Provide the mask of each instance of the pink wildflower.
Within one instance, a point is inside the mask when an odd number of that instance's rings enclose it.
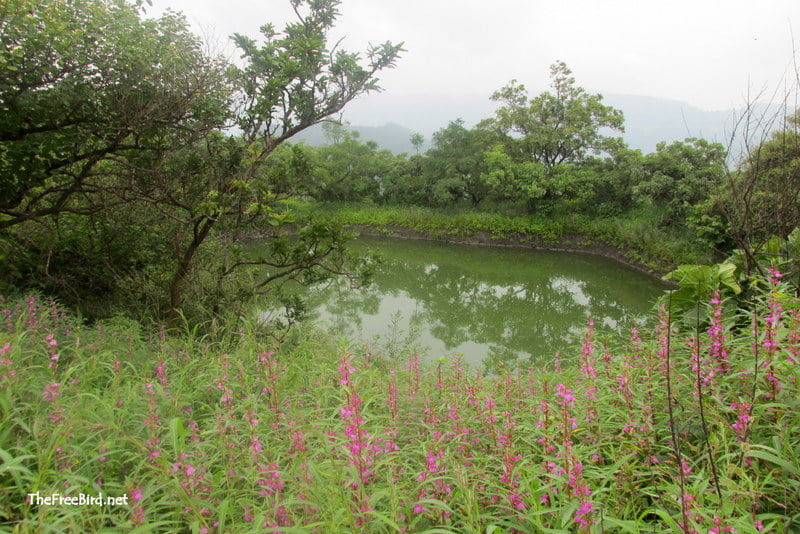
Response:
[[[351,364],[349,360],[349,355],[346,354],[339,359],[340,363],[338,368],[340,375],[340,385],[347,386],[354,385],[350,378],[351,374],[356,370]]]
[[[586,517],[589,514],[594,510],[594,503],[586,501],[588,502],[582,502],[581,505],[575,514],[575,522],[578,523],[580,529],[587,529],[592,522],[590,518]]]
[[[0,382],[7,380],[12,380],[16,376],[14,370],[10,367],[14,364],[12,361],[0,357],[0,365],[6,365],[5,371],[0,372]],[[0,350],[0,356],[4,355],[10,351],[10,345],[6,344]]]
[[[572,407],[575,399],[572,390],[568,389],[563,383],[557,384],[558,393],[557,391],[556,396],[561,397],[565,403]]]
[[[738,436],[738,441],[743,441],[746,436],[751,419],[750,413],[751,409],[751,406],[746,400],[739,403],[733,403],[730,405],[731,409],[737,410],[737,421],[731,425],[732,428]]]
[[[594,365],[595,360],[593,356],[594,350],[593,342],[594,332],[594,321],[589,317],[587,324],[582,351],[583,361],[581,367],[581,371],[585,377],[590,379],[597,378],[597,374]]]
[[[47,402],[51,402],[56,398],[60,396],[59,388],[61,384],[57,382],[52,383],[47,385],[43,391],[44,400]]]

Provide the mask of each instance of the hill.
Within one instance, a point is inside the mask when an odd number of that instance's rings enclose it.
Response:
[[[357,131],[363,141],[374,141],[395,153],[415,153],[409,139],[413,132],[421,133],[425,137],[426,145],[423,150],[429,148],[432,134],[460,117],[469,128],[494,114],[495,104],[486,97],[477,95],[409,95],[393,96],[382,93],[354,102],[341,118],[351,123],[350,129]],[[654,151],[659,142],[681,141],[688,137],[700,137],[727,145],[736,110],[709,111],[700,109],[684,102],[648,96],[608,94],[604,96],[604,103],[624,111],[626,131],[622,136],[631,148],[639,149],[646,153]],[[295,137],[313,146],[326,144],[321,127],[316,126]]]

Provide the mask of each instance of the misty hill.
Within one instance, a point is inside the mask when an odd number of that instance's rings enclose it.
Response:
[[[389,150],[396,154],[404,153],[415,154],[410,138],[414,131],[395,123],[388,123],[382,126],[348,126],[347,130],[358,132],[358,137],[362,142],[375,141],[380,148]],[[319,146],[329,144],[320,123],[300,133],[293,138],[293,142],[302,141],[311,146]]]
[[[625,118],[625,131],[623,137],[631,148],[637,148],[646,153],[654,151],[658,143],[662,141],[669,143],[691,137],[703,138],[712,142],[719,142],[727,146],[729,131],[732,125],[734,110],[718,111],[705,111],[680,101],[645,96],[608,94],[604,96],[604,103],[623,111]]]
[[[463,95],[445,96],[438,95],[392,96],[385,92],[352,103],[342,118],[352,124],[349,129],[359,132],[361,141],[375,141],[381,147],[396,153],[415,153],[410,141],[411,134],[417,132],[425,136],[427,150],[433,132],[447,126],[450,121],[460,118],[464,120],[466,126],[471,127],[486,118],[493,116],[496,104],[487,97]],[[701,137],[713,142],[726,144],[735,110],[717,111],[705,111],[683,102],[649,96],[606,94],[603,103],[624,111],[626,132],[622,135],[631,148],[638,148],[645,153],[654,151],[659,142],[681,141],[688,137]],[[327,143],[320,126],[315,126],[294,138],[315,146]]]

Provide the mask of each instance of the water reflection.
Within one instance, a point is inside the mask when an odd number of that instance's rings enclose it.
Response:
[[[383,339],[396,334],[392,330],[418,330],[419,348],[430,358],[462,352],[466,360],[492,367],[504,362],[551,359],[555,351],[571,351],[580,342],[587,316],[593,317],[597,325],[615,328],[645,314],[664,288],[659,282],[611,260],[591,255],[490,247],[445,244],[436,242],[378,238],[361,238],[354,243],[356,248],[379,253],[385,260],[371,287],[352,291],[342,283],[315,289],[311,296],[312,316],[336,330],[368,341],[379,335]]]

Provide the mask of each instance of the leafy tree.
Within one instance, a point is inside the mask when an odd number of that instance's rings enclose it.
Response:
[[[615,150],[608,158],[592,158],[588,163],[595,177],[593,205],[589,211],[594,214],[605,216],[619,215],[633,208],[636,204],[634,197],[634,187],[645,180],[647,176],[645,168],[644,157],[640,150],[623,148]]]
[[[516,159],[508,153],[508,147],[502,144],[497,144],[485,154],[486,173],[483,178],[490,189],[492,195],[501,200],[522,203],[528,211],[545,211],[549,212],[583,210],[594,200],[597,176],[593,167],[585,164],[563,164],[548,170],[540,162]]]
[[[689,138],[682,142],[677,141],[668,145],[664,142],[659,143],[655,152],[645,155],[642,161],[642,168],[634,171],[644,173],[639,182],[633,189],[634,197],[641,203],[656,207],[663,212],[662,219],[664,225],[685,225],[687,221],[698,214],[698,210],[704,210],[703,202],[709,198],[715,184],[719,183],[725,172],[724,164],[726,155],[724,147],[718,143],[710,143],[703,139]]]
[[[426,157],[415,155],[408,158],[400,156],[394,158],[392,163],[385,170],[381,182],[382,193],[381,199],[384,203],[406,205],[430,205],[432,197],[431,185],[425,172]]]
[[[349,132],[336,144],[315,148],[314,172],[316,179],[316,185],[312,193],[315,198],[326,201],[349,201],[364,200],[377,201],[381,193],[381,179],[384,174],[384,167],[392,157],[391,152],[378,149],[378,145],[373,140],[363,143],[358,140],[357,132]]]
[[[416,154],[420,154],[419,153],[425,141],[423,135],[419,133],[413,133],[410,138],[410,141],[415,150]]]
[[[623,132],[623,116],[621,112],[603,104],[601,95],[589,95],[583,88],[576,86],[572,73],[565,63],[559,61],[550,66],[550,72],[552,92],[545,92],[529,100],[525,86],[514,80],[492,95],[492,100],[503,104],[496,112],[495,118],[484,122],[482,126],[495,129],[503,134],[510,154],[523,160],[540,163],[546,174],[563,164],[583,161],[589,152],[597,153],[611,151],[621,145],[619,139],[607,137],[601,131],[604,127]]]
[[[524,201],[529,209],[553,209],[559,206],[573,209],[575,204],[586,204],[591,196],[595,174],[585,167],[590,154],[612,153],[624,146],[621,139],[609,137],[601,133],[602,129],[623,130],[623,117],[621,112],[602,104],[602,95],[590,95],[583,88],[576,86],[570,70],[562,61],[550,66],[551,92],[545,92],[534,98],[529,98],[525,86],[514,80],[492,95],[492,100],[504,104],[497,110],[494,118],[483,121],[478,127],[495,131],[503,141],[487,154],[487,182],[499,197]]]
[[[438,201],[443,203],[455,201],[467,197],[475,207],[487,196],[489,189],[483,177],[486,172],[486,165],[484,155],[495,139],[492,133],[483,129],[466,129],[461,119],[449,123],[447,127],[433,134],[433,148],[427,152],[427,169],[433,184],[433,194]]]
[[[327,50],[327,34],[335,23],[339,2],[335,0],[291,0],[298,20],[289,24],[279,34],[270,23],[261,27],[262,43],[236,33],[234,40],[242,52],[243,67],[230,67],[237,105],[235,123],[243,133],[234,147],[227,141],[223,143],[224,163],[214,163],[200,173],[202,187],[190,201],[171,202],[172,207],[180,210],[184,229],[176,243],[176,263],[170,277],[169,288],[170,301],[169,314],[174,320],[184,301],[184,284],[199,250],[219,222],[234,226],[234,235],[249,218],[259,217],[271,225],[280,226],[286,221],[285,216],[274,211],[275,204],[289,195],[275,192],[269,180],[258,179],[268,157],[279,145],[297,133],[341,111],[345,105],[358,96],[378,89],[376,74],[384,69],[393,67],[402,47],[388,42],[370,47],[363,65],[358,54],[339,49]],[[241,267],[263,266],[265,270],[254,283],[263,288],[281,278],[311,276],[315,269],[327,272],[344,272],[339,262],[334,266],[326,265],[323,260],[332,255],[343,257],[342,236],[338,230],[311,224],[306,231],[299,232],[300,241],[291,247],[283,244],[286,239],[276,239],[271,254],[258,260],[246,261],[236,257],[224,260],[219,272],[220,279],[230,275]],[[172,189],[184,187],[185,178],[178,173],[171,173],[172,179],[179,179]],[[207,153],[207,164],[217,159],[213,153]]]
[[[542,165],[534,161],[517,161],[509,155],[506,147],[502,143],[497,143],[483,155],[486,166],[486,171],[483,177],[493,196],[504,201],[529,200],[542,198],[547,192],[543,185],[544,174]]]
[[[188,296],[210,288],[218,294],[267,290],[276,283],[292,277],[307,282],[325,274],[345,272],[342,230],[311,222],[290,232],[283,227],[291,220],[280,203],[308,186],[300,179],[310,175],[307,154],[300,148],[269,159],[280,145],[295,134],[334,115],[355,97],[378,89],[376,73],[394,65],[402,46],[387,43],[367,49],[366,57],[327,46],[327,35],[338,15],[336,0],[290,0],[298,18],[279,33],[269,24],[261,27],[261,42],[236,34],[235,41],[242,53],[241,67],[205,57],[196,38],[189,33],[183,18],[172,14],[154,21],[140,19],[138,11],[121,1],[75,0],[53,3],[31,0],[14,0],[3,5],[0,21],[4,28],[1,60],[0,163],[3,167],[2,226],[25,226],[11,236],[22,248],[29,248],[35,236],[24,222],[36,218],[54,227],[68,220],[45,216],[66,212],[88,216],[84,238],[97,240],[100,225],[113,234],[125,235],[125,225],[150,228],[145,243],[155,242],[158,256],[140,264],[130,276],[156,287],[157,308],[175,325]],[[231,240],[252,224],[271,228],[272,244],[267,253],[256,259],[245,257]],[[243,286],[233,275],[244,271],[252,280]],[[236,125],[238,135],[225,135],[225,127]]]
[[[220,123],[228,112],[228,89],[223,76],[223,63],[202,54],[200,41],[189,31],[183,18],[171,12],[157,19],[140,19],[137,9],[121,0],[72,0],[61,2],[38,0],[9,0],[0,6],[0,208],[0,229],[61,212],[88,214],[103,207],[86,201],[86,195],[105,181],[101,163],[145,153],[152,161],[178,145],[189,143]]]
[[[346,138],[348,135],[357,137],[357,132],[353,131],[349,132],[346,127],[349,123],[342,124],[341,122],[331,120],[327,120],[322,123],[323,133],[327,141],[332,144],[337,144]]]

